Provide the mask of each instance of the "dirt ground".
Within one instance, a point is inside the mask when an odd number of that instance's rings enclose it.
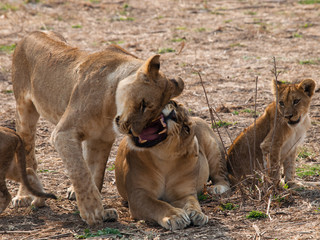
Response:
[[[307,1],[279,0],[219,0],[214,1],[186,0],[161,0],[157,1],[139,0],[116,1],[112,0],[74,0],[70,1],[54,0],[27,1],[9,0],[0,0],[0,125],[14,127],[15,102],[12,91],[11,76],[11,60],[13,47],[25,34],[35,30],[54,30],[64,35],[68,42],[83,49],[97,51],[114,42],[143,59],[162,51],[161,68],[169,76],[181,75],[186,84],[183,94],[178,98],[193,114],[201,117],[209,122],[210,118],[203,91],[197,71],[201,72],[211,105],[217,110],[228,109],[219,113],[221,119],[232,124],[220,129],[226,148],[231,145],[230,139],[227,135],[227,129],[233,140],[246,127],[253,122],[255,80],[258,76],[257,111],[261,114],[272,99],[270,84],[273,77],[271,70],[273,68],[272,57],[276,57],[281,80],[295,82],[310,77],[319,83],[320,69],[320,4],[302,4]],[[66,191],[70,183],[58,154],[49,143],[49,138],[54,126],[40,118],[37,135],[36,152],[39,163],[38,171],[47,191],[52,191],[60,197],[57,201],[47,200],[47,207],[38,209],[30,208],[14,209],[11,204],[0,216],[0,239],[73,239],[88,229],[93,233],[106,228],[118,229],[121,234],[103,235],[98,238],[163,239],[320,239],[320,188],[310,187],[295,192],[283,190],[278,197],[271,200],[270,217],[259,220],[252,220],[245,218],[251,210],[267,211],[268,198],[257,199],[249,195],[246,199],[236,190],[228,196],[215,196],[201,201],[202,209],[209,217],[209,223],[202,227],[189,227],[183,230],[173,232],[165,230],[153,223],[131,220],[128,209],[123,203],[116,190],[113,167],[119,137],[113,148],[108,164],[102,196],[106,206],[113,207],[118,210],[120,217],[118,221],[90,227],[81,220],[75,202],[66,199]],[[296,163],[299,168],[309,165],[319,168],[320,160],[319,140],[320,120],[318,109],[320,105],[319,87],[311,104],[312,127],[309,132],[303,148],[311,156],[299,158]],[[320,181],[319,171],[312,176],[302,177],[304,181]],[[8,180],[11,194],[16,194],[19,185]],[[237,207],[233,210],[222,210],[221,204],[231,203]]]

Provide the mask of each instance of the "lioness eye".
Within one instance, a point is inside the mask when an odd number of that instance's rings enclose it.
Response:
[[[284,102],[283,101],[279,101],[279,104],[282,108],[284,106]]]
[[[140,106],[140,111],[143,113],[145,111],[146,107],[146,103],[144,99],[143,99]]]
[[[293,102],[294,105],[297,105],[300,101],[300,99],[295,99]]]

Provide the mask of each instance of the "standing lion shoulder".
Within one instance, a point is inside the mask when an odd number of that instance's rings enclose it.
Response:
[[[130,212],[133,218],[155,221],[166,229],[182,229],[190,224],[197,225],[203,225],[208,222],[208,217],[202,212],[196,195],[201,192],[210,176],[213,183],[212,191],[219,194],[229,190],[229,184],[226,178],[226,165],[222,145],[210,127],[201,118],[190,117],[187,110],[172,100],[164,109],[160,117],[149,126],[149,131],[145,132],[138,137],[125,137],[120,144],[116,159],[115,170],[117,187],[120,194],[129,204]]]

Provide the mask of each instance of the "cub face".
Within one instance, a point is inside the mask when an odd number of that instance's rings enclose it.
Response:
[[[181,105],[176,103],[175,101],[171,100],[163,109],[158,118],[157,118],[149,124],[147,126],[139,136],[139,137],[132,136],[128,138],[129,144],[132,148],[138,149],[147,148],[153,147],[153,149],[165,149],[169,151],[169,149],[181,149],[185,146],[189,146],[189,144],[193,141],[195,133],[194,132],[194,125],[190,118],[188,113],[186,109]]]
[[[274,92],[277,87],[278,89],[278,108],[280,113],[283,118],[288,124],[288,125],[292,127],[297,126],[302,119],[307,115],[311,100],[312,95],[313,96],[315,88],[315,83],[312,79],[307,79],[302,81],[302,82],[298,84],[294,84],[290,85],[281,83],[282,82],[277,82],[276,87],[274,83]]]
[[[121,133],[137,137],[145,130],[144,128],[150,123],[150,119],[154,119],[160,115],[161,111],[170,99],[180,95],[184,87],[184,83],[181,78],[169,80],[160,70],[160,66],[159,55],[155,55],[147,60],[139,69],[136,75],[128,77],[119,83],[116,94],[117,114],[115,121],[115,128]]]

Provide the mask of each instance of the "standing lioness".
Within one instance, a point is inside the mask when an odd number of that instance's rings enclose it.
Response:
[[[100,52],[92,53],[80,50],[67,44],[62,36],[55,33],[33,32],[24,38],[17,46],[13,56],[13,67],[12,72],[14,93],[17,103],[17,130],[25,143],[27,154],[27,166],[37,168],[34,151],[36,124],[40,115],[56,125],[51,137],[53,144],[60,155],[66,167],[73,186],[69,192],[71,197],[74,190],[81,217],[89,224],[93,224],[105,220],[117,219],[117,212],[113,209],[104,210],[100,196],[106,164],[115,136],[114,128],[124,134],[138,136],[146,130],[146,125],[159,114],[168,101],[182,92],[184,84],[182,80],[167,79],[164,74],[159,71],[160,66],[159,55],[152,56],[146,61],[141,60],[117,46],[112,45]],[[24,187],[20,185],[19,200],[27,199]]]
[[[120,144],[116,158],[115,169],[117,188],[121,196],[129,203],[129,207],[132,217],[138,219],[153,220],[165,228],[173,230],[185,228],[191,223],[200,226],[207,223],[208,217],[201,210],[197,197],[197,193],[201,192],[210,177],[214,185],[212,189],[214,193],[221,194],[229,189],[229,183],[226,178],[226,162],[221,142],[203,119],[189,116],[187,109],[171,100],[166,106],[159,118],[150,124],[150,130],[138,138],[132,137],[125,137]]]

